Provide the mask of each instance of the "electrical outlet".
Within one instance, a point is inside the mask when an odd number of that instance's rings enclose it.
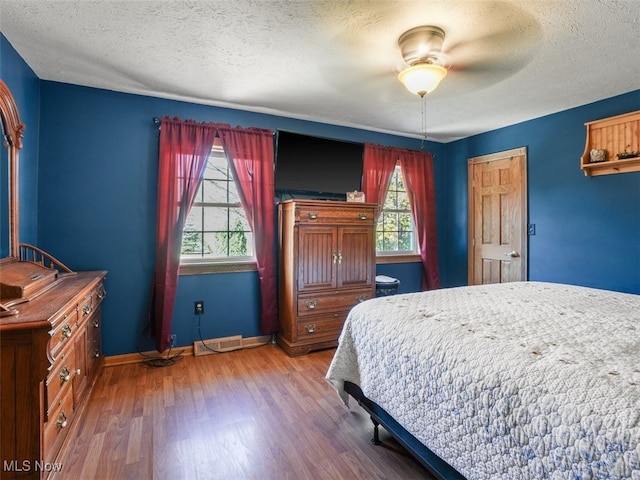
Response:
[[[200,315],[204,313],[204,302],[202,301],[195,301],[194,304],[194,314],[196,315]]]
[[[171,334],[170,339],[170,347],[175,347],[177,340],[177,335],[175,334]]]

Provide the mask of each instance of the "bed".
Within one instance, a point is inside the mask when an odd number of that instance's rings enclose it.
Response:
[[[539,282],[509,283],[445,289],[371,299],[353,308],[345,322],[333,360],[326,375],[347,406],[352,396],[370,413],[375,425],[381,423],[411,451],[437,478],[450,479],[640,479],[640,296],[576,286]]]

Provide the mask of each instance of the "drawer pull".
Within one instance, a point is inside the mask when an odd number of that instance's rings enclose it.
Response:
[[[62,328],[61,333],[64,338],[70,338],[72,334],[72,330],[70,326],[67,324]]]
[[[95,328],[98,328],[99,326],[99,320],[96,318],[95,318],[92,323]]]
[[[305,325],[305,331],[310,334],[310,333],[314,333],[316,330],[316,325],[314,324],[308,324],[310,325]]]
[[[363,301],[367,300],[367,296],[363,294],[356,296],[356,298],[357,302],[360,303],[365,302]]]
[[[308,300],[310,301],[306,301],[305,303],[308,309],[315,309],[317,305],[317,300]]]
[[[308,212],[308,218],[313,220],[318,218],[318,213],[316,212],[310,212],[312,211]]]
[[[94,351],[94,356],[95,358],[99,358],[100,356],[100,350],[97,348],[95,348]]]
[[[57,426],[61,429],[62,429],[66,428],[67,424],[67,419],[66,415],[64,411],[62,411],[59,416],[58,420],[57,421]]]
[[[62,382],[66,382],[70,380],[70,372],[68,368],[66,367],[64,367],[61,371],[59,376]]]
[[[92,310],[90,305],[84,305],[83,308],[83,314],[84,316],[88,315],[91,311]]]
[[[366,220],[368,217],[366,213],[362,212],[361,211],[358,215],[358,218],[361,220]]]
[[[338,263],[339,265],[342,263],[343,255],[342,257],[342,253],[340,250],[338,253]]]
[[[98,292],[97,296],[99,300],[101,300],[105,297],[106,293],[104,290],[102,290]]]

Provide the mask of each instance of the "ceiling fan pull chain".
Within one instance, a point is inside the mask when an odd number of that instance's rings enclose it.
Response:
[[[427,137],[426,113],[426,95],[425,95],[421,97],[421,106],[422,128],[422,134],[421,147],[420,145],[421,150],[424,148]]]

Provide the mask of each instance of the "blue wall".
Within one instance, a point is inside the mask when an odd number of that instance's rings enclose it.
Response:
[[[191,119],[286,130],[341,139],[418,149],[419,140],[293,119],[107,91],[39,80],[2,36],[1,75],[14,93],[27,128],[21,163],[21,240],[36,244],[75,269],[109,269],[107,284],[108,296],[103,306],[105,354],[112,355],[152,349],[154,344],[144,333],[154,254],[158,132],[152,118],[167,115]],[[635,92],[448,144],[429,143],[427,148],[434,153],[440,254],[439,261],[443,286],[464,285],[467,273],[467,158],[523,146],[528,147],[529,221],[536,224],[536,235],[530,238],[530,279],[559,281],[640,293],[640,173],[588,178],[579,170],[579,158],[584,149],[586,121],[640,109],[640,92]],[[203,338],[240,334],[246,337],[258,335],[258,280],[254,272],[228,274],[181,276],[173,325],[180,345],[188,345],[198,338],[198,322],[193,313],[193,300],[206,301],[201,325]],[[401,279],[400,293],[419,290],[420,265],[412,264],[378,265],[378,272]]]
[[[41,85],[41,101],[39,237],[41,247],[76,270],[105,269],[109,271],[107,286],[109,300],[104,303],[104,350],[107,355],[135,352],[137,348],[148,351],[153,345],[143,332],[147,324],[146,317],[154,257],[155,238],[158,129],[152,118],[165,115],[198,120],[294,131],[339,139],[366,141],[409,148],[419,148],[419,140],[287,118],[200,105],[44,81]],[[208,338],[239,334],[246,336],[258,336],[259,302],[257,274],[249,273],[182,276],[179,283],[173,326],[178,345],[189,345],[197,338],[197,319],[193,314],[193,301],[205,300],[205,313],[202,317],[202,336]],[[436,182],[444,183],[444,145],[429,143],[428,148],[436,154]],[[399,267],[401,276],[406,278],[406,267]],[[416,282],[408,279],[407,286]]]
[[[586,129],[583,123],[640,109],[640,90],[630,93],[461,140],[447,145],[446,180],[446,246],[446,284],[463,286],[467,279],[467,158],[525,146],[528,153],[528,196],[529,222],[536,225],[536,234],[529,237],[529,280],[554,281],[636,293],[640,293],[640,172],[586,178],[579,166],[579,160],[585,148]]]
[[[23,146],[19,154],[19,187],[20,197],[19,240],[24,243],[37,244],[37,207],[38,191],[37,187],[38,165],[38,151],[39,99],[40,81],[32,70],[17,53],[4,36],[0,34],[0,76],[11,91],[19,111],[21,121],[26,125],[23,140]],[[8,252],[8,196],[7,185],[8,179],[7,156],[7,148],[0,147],[0,209],[0,258],[7,256]]]

